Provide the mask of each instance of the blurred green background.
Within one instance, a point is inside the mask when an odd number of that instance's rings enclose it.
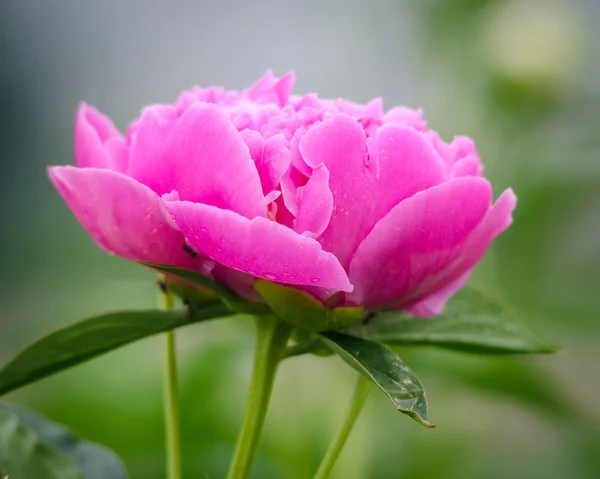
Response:
[[[400,351],[427,388],[434,430],[427,430],[394,411],[381,392],[374,391],[335,472],[335,478],[600,478],[600,352],[600,30],[600,3],[596,0],[348,0],[295,2],[259,0],[251,2],[153,1],[3,0],[0,4],[0,127],[2,226],[0,236],[0,360],[4,361],[42,333],[87,315],[119,308],[149,307],[156,299],[151,273],[101,252],[81,229],[46,178],[46,165],[72,163],[72,120],[77,103],[83,99],[110,115],[122,129],[146,103],[174,101],[179,91],[196,84],[244,88],[270,67],[278,74],[294,68],[298,78],[295,92],[365,101],[381,95],[388,108],[399,103],[424,108],[430,125],[449,140],[455,134],[474,136],[497,194],[510,184],[520,197],[513,227],[495,242],[472,280],[508,300],[544,336],[565,348],[554,357],[489,358],[425,349]],[[162,338],[150,338],[14,393],[6,399],[37,409],[89,439],[111,447],[124,458],[133,479],[164,478],[161,400]],[[251,323],[243,318],[195,326],[179,331],[185,478],[223,478],[243,414],[253,345]],[[302,479],[311,477],[345,409],[353,388],[354,373],[337,359],[300,357],[286,361],[281,369],[253,477]]]

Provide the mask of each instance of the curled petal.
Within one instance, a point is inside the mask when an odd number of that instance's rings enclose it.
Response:
[[[200,252],[225,266],[238,270],[253,276],[286,284],[309,285],[346,291],[353,290],[345,272],[334,255],[324,251],[316,241],[296,233],[285,226],[261,217],[256,217],[250,220],[234,212],[220,209],[209,205],[181,201],[164,203],[175,222],[191,244]]]

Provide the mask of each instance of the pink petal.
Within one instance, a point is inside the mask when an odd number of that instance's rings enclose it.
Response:
[[[455,178],[467,176],[481,176],[483,171],[483,167],[478,157],[474,156],[468,156],[457,161],[452,168],[450,174],[451,178]]]
[[[260,162],[265,141],[264,140],[260,133],[254,130],[245,129],[240,132],[240,134],[249,151],[251,157],[256,165]]]
[[[254,85],[244,92],[249,99],[258,103],[276,103],[280,108],[288,104],[291,93],[295,80],[295,76],[293,72],[288,73],[279,79],[275,77],[271,71],[267,71]]]
[[[299,233],[314,239],[318,238],[328,226],[331,216],[333,208],[333,197],[328,185],[329,179],[329,172],[323,163],[313,170],[312,175],[305,186],[303,187],[299,204],[299,208],[295,230]]]
[[[308,178],[311,174],[312,169],[306,164],[301,154],[299,149],[299,145],[300,141],[306,132],[306,128],[302,126],[295,132],[290,142],[290,156],[291,164],[303,174]]]
[[[125,174],[128,169],[129,157],[129,149],[126,142],[126,139],[121,136],[111,138],[103,145],[112,160],[112,170]]]
[[[512,213],[516,206],[517,199],[514,193],[511,189],[507,189],[501,195],[493,206],[488,211],[481,223],[470,236],[468,241],[464,246],[459,257],[438,281],[438,285],[443,285],[448,283],[451,279],[461,275],[467,272],[474,267],[484,254],[495,237],[507,229],[512,223]]]
[[[424,136],[412,128],[402,125],[387,125],[380,128],[370,149],[372,161],[376,161],[378,166],[378,182],[373,203],[374,208],[371,214],[367,232],[394,207],[403,200],[410,197],[418,192],[442,183],[445,179],[445,165],[441,159]],[[363,235],[360,240],[364,239]]]
[[[456,136],[450,144],[443,141],[435,131],[427,131],[426,134],[433,147],[438,153],[446,164],[448,172],[461,159],[469,156],[473,156],[479,159],[479,155],[472,139],[465,136]]]
[[[68,166],[49,168],[49,177],[80,223],[102,248],[126,259],[172,265],[183,268],[201,270],[203,261],[199,258],[193,258],[183,250],[184,236],[169,225],[162,203],[156,193],[131,178],[110,170],[93,168],[82,169]]]
[[[350,265],[350,279],[356,290],[348,297],[351,304],[363,304],[373,309],[405,303],[428,294],[441,286],[436,282],[440,274],[458,260],[471,234],[484,218],[491,201],[491,187],[485,179],[473,177],[457,179],[418,193],[400,203],[378,222],[372,231],[360,245]],[[456,279],[464,270],[449,280]]]
[[[256,217],[250,220],[231,211],[224,210],[208,205],[183,201],[181,202],[165,202],[165,206],[182,232],[196,249],[221,264],[254,276],[286,284],[309,285],[348,291],[353,290],[345,272],[333,254],[323,251],[319,243],[314,240],[298,234],[286,227],[277,223],[261,217]]]
[[[104,142],[111,138],[121,136],[120,132],[116,128],[112,122],[108,117],[101,113],[93,107],[83,103],[79,107],[77,114],[78,120],[85,120],[96,132],[101,142]]]
[[[306,163],[314,169],[322,162],[330,172],[329,186],[333,195],[334,207],[329,225],[319,240],[325,250],[334,253],[344,267],[348,265],[356,247],[359,236],[364,234],[366,219],[372,206],[371,197],[375,182],[375,173],[368,161],[366,139],[364,131],[354,119],[345,114],[337,114],[329,118],[306,133],[300,141],[299,148]]]
[[[299,208],[298,199],[298,189],[304,186],[309,179],[293,166],[290,166],[281,179],[282,200],[286,208],[294,217],[298,215]]]
[[[470,270],[458,278],[440,289],[430,294],[408,308],[403,308],[413,315],[418,317],[427,318],[433,317],[441,314],[447,301],[459,290],[465,285],[468,280],[470,275]]]
[[[151,188],[159,195],[177,190],[182,200],[199,202],[234,211],[249,218],[267,215],[260,179],[247,147],[239,133],[220,109],[212,104],[194,103],[178,119],[164,118],[164,112],[155,108],[147,108],[142,115],[132,149],[130,175]]]
[[[110,119],[92,107],[82,103],[77,110],[75,124],[75,157],[77,165],[82,168],[89,167],[115,169],[122,171],[128,155],[126,150],[125,141]],[[111,145],[107,149],[107,144]]]
[[[427,124],[423,119],[423,110],[421,109],[414,110],[406,107],[394,107],[383,116],[383,124],[392,124],[394,123],[409,126],[421,132],[427,131]]]
[[[290,153],[289,149],[286,145],[286,140],[283,134],[279,134],[269,138],[265,143],[262,156],[261,165],[259,171],[263,184],[268,192],[278,187],[284,174],[290,166]]]

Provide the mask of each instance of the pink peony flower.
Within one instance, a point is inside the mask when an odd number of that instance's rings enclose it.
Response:
[[[345,100],[320,100],[316,95],[292,96],[293,73],[278,79],[269,72],[250,88],[240,93],[213,88],[185,91],[174,105],[148,105],[123,136],[104,115],[84,103],[78,109],[75,127],[75,156],[78,167],[50,167],[50,178],[81,224],[103,249],[130,260],[171,265],[200,272],[248,299],[257,299],[252,283],[259,278],[298,287],[332,306],[359,305],[371,310],[389,307],[403,309],[424,317],[440,313],[447,299],[460,289],[492,240],[509,226],[516,199],[511,189],[504,192],[492,207],[492,187],[482,176],[482,166],[472,139],[457,136],[449,145],[425,125],[421,111],[398,107],[384,113],[380,98],[362,106]]]

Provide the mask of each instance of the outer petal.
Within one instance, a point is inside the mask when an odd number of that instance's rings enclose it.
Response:
[[[375,154],[379,172],[377,187],[374,192],[373,210],[367,232],[384,216],[394,207],[403,200],[418,192],[442,183],[445,179],[445,167],[442,160],[424,136],[410,127],[403,125],[387,125],[378,130],[374,145],[371,149],[371,155]]]
[[[312,175],[302,190],[295,230],[300,233],[311,238],[318,238],[328,226],[331,216],[333,208],[333,197],[328,185],[329,179],[329,172],[325,166],[321,164],[313,171]]]
[[[463,274],[473,268],[483,255],[495,237],[507,229],[512,223],[512,213],[516,205],[517,200],[515,194],[510,188],[503,192],[494,205],[487,213],[485,217],[478,227],[470,236],[468,241],[464,246],[460,256],[452,265],[445,274],[438,282],[438,286],[446,284],[454,278]]]
[[[149,108],[142,114],[132,150],[130,175],[149,186],[159,195],[177,190],[182,200],[206,203],[221,208],[233,210],[249,218],[267,215],[259,176],[243,139],[227,117],[215,105],[204,103],[194,103],[177,120],[165,119],[162,111],[155,108]]]
[[[253,276],[287,284],[302,285],[309,285],[346,291],[353,290],[345,272],[333,254],[323,251],[318,242],[298,234],[286,227],[262,217],[257,217],[250,220],[231,211],[221,209],[208,205],[183,201],[164,203],[176,224],[196,249],[219,263]]]
[[[201,258],[192,258],[183,250],[184,236],[169,225],[159,197],[150,189],[131,178],[110,170],[91,168],[82,169],[67,166],[50,168],[49,173],[51,180],[78,220],[99,245],[110,252],[127,259],[171,265],[189,269],[203,270]]]
[[[126,167],[127,155],[125,140],[115,127],[110,119],[92,107],[82,102],[77,111],[75,125],[75,157],[77,165],[82,168],[87,167],[114,169],[118,171],[124,171]]]
[[[470,276],[470,271],[469,271],[461,276],[444,287],[427,296],[411,306],[405,309],[413,315],[416,316],[426,318],[433,317],[439,315],[443,310],[447,301],[459,290],[466,284]]]
[[[467,177],[454,180],[421,192],[405,200],[392,209],[389,214],[379,221],[359,247],[350,266],[350,278],[356,289],[347,299],[353,304],[363,304],[369,308],[379,308],[408,302],[424,296],[441,286],[436,283],[438,276],[459,259],[471,234],[482,221],[491,203],[491,187],[484,178]],[[461,271],[446,282],[455,279],[466,271]]]

